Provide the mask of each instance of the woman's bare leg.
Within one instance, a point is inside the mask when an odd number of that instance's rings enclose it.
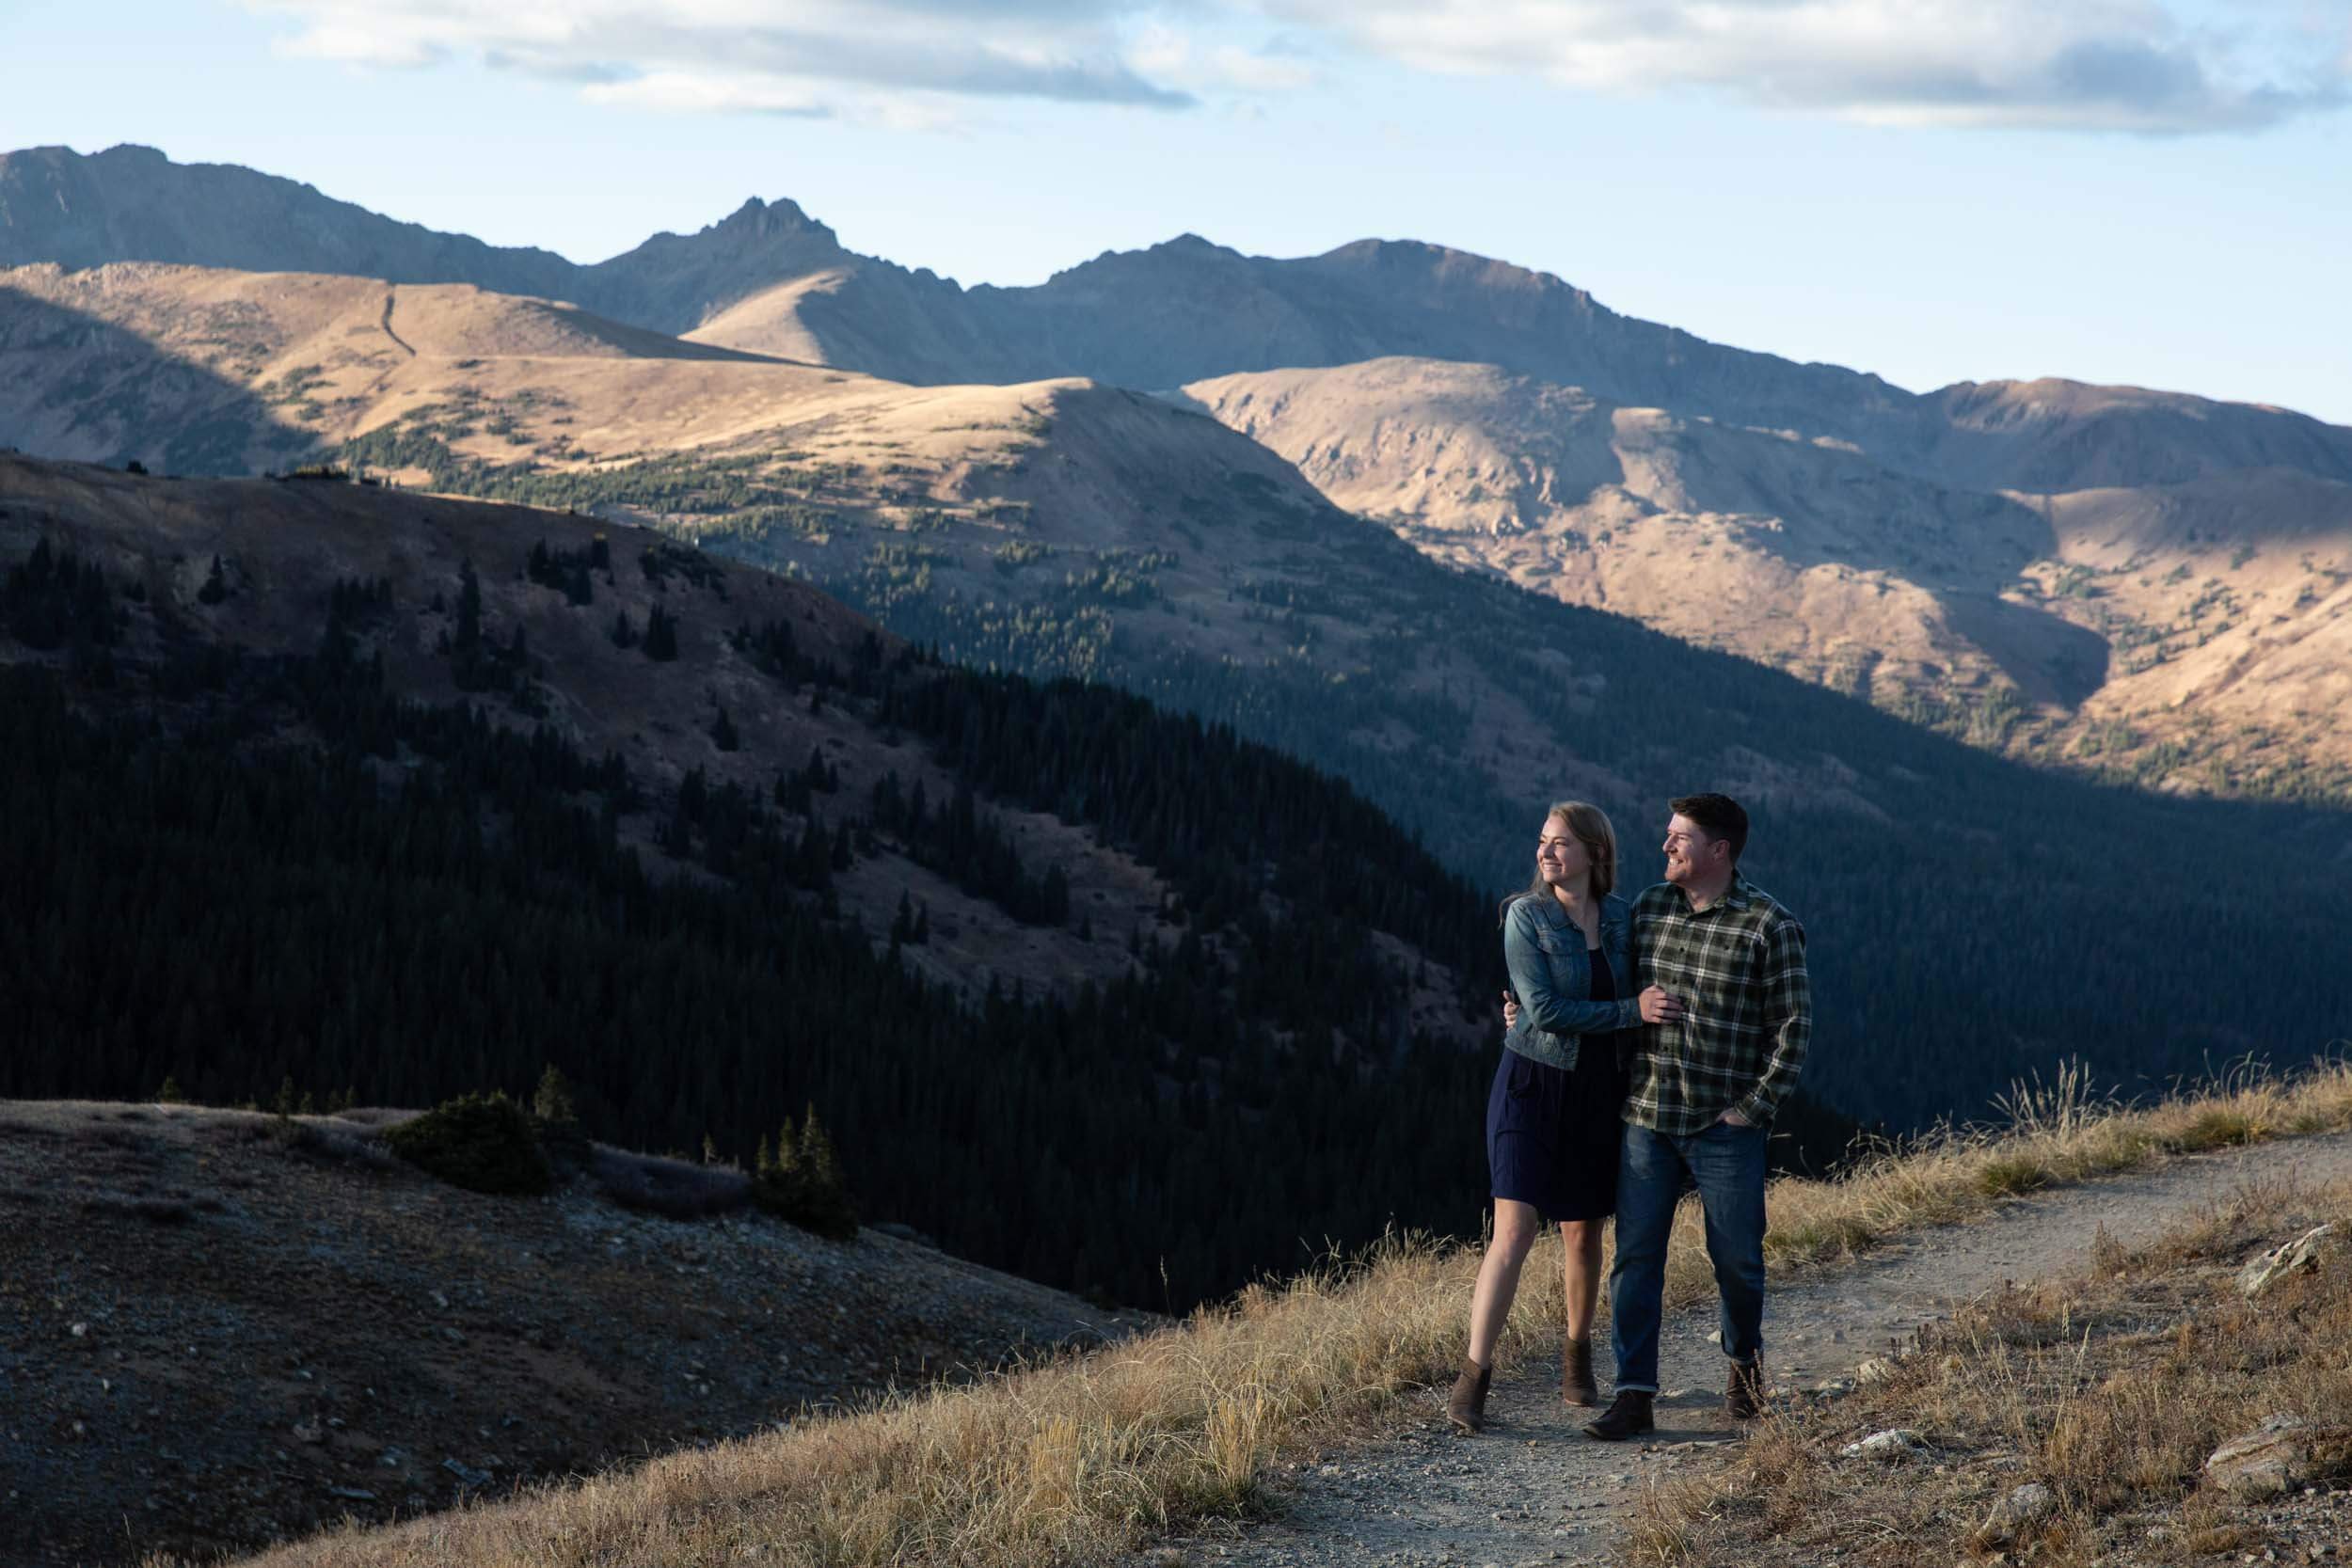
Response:
[[[1538,1233],[1540,1217],[1534,1206],[1511,1199],[1494,1199],[1494,1229],[1481,1265],[1471,1309],[1469,1359],[1483,1368],[1491,1366],[1496,1346],[1512,1306],[1523,1263]]]
[[[1592,1336],[1601,1273],[1603,1221],[1563,1221],[1561,1227],[1565,1257],[1565,1335],[1571,1339],[1586,1340]]]

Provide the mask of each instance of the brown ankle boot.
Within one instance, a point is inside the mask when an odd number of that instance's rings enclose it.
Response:
[[[1483,1368],[1466,1358],[1449,1396],[1447,1417],[1452,1425],[1466,1433],[1475,1434],[1483,1428],[1485,1407],[1492,1374],[1492,1367]]]
[[[1736,1420],[1745,1421],[1756,1418],[1764,1409],[1765,1396],[1760,1360],[1732,1363],[1724,1403],[1725,1413]]]
[[[1590,1339],[1564,1337],[1563,1394],[1565,1403],[1581,1406],[1598,1405],[1598,1393],[1593,1369],[1593,1347]]]
[[[1582,1428],[1587,1435],[1601,1441],[1618,1441],[1654,1432],[1653,1394],[1641,1390],[1619,1390],[1608,1411]]]

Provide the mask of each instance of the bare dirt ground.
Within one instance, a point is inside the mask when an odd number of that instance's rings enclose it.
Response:
[[[203,1559],[307,1533],[346,1517],[381,1524],[548,1477],[590,1473],[653,1452],[735,1436],[905,1385],[995,1366],[1010,1355],[1120,1336],[1143,1323],[872,1228],[836,1243],[749,1211],[691,1221],[629,1212],[580,1179],[545,1198],[486,1196],[453,1188],[352,1138],[346,1122],[187,1107],[0,1101],[0,1565],[137,1562],[161,1549]]]
[[[1444,1425],[1442,1388],[1421,1394],[1418,1417],[1406,1430],[1299,1465],[1276,1499],[1276,1517],[1261,1523],[1215,1527],[1147,1553],[1144,1562],[1235,1564],[1235,1568],[1331,1568],[1375,1563],[1492,1566],[1609,1561],[1643,1487],[1710,1464],[1739,1434],[1719,1410],[1725,1362],[1708,1338],[1715,1326],[1712,1307],[1669,1318],[1663,1346],[1658,1433],[1641,1444],[1595,1443],[1579,1430],[1596,1412],[1563,1405],[1555,1356],[1499,1369],[1484,1434],[1462,1439]],[[2063,1190],[2009,1205],[1982,1223],[1933,1230],[1851,1265],[1773,1285],[1766,1313],[1767,1367],[1783,1399],[1823,1397],[1816,1390],[1852,1379],[1858,1365],[1960,1303],[2016,1282],[2080,1269],[2101,1232],[2123,1245],[2144,1241],[2246,1183],[2291,1176],[2312,1184],[2352,1177],[2352,1135],[2339,1132],[2182,1159],[2152,1171]]]

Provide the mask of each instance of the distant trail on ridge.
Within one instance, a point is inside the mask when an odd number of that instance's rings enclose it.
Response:
[[[418,351],[400,337],[390,325],[396,296],[396,290],[387,290],[380,325],[386,336],[412,357],[416,357]]]

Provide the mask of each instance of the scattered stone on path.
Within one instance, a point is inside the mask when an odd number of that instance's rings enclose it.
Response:
[[[1926,1453],[1929,1449],[1917,1433],[1907,1429],[1889,1429],[1872,1434],[1844,1447],[1840,1451],[1843,1457],[1874,1459],[1886,1463],[1900,1463]]]
[[[2332,1225],[2321,1225],[2295,1240],[2262,1254],[2243,1267],[2237,1280],[2242,1293],[2249,1298],[2257,1297],[2279,1280],[2297,1271],[2316,1268],[2321,1252],[2335,1232]]]

